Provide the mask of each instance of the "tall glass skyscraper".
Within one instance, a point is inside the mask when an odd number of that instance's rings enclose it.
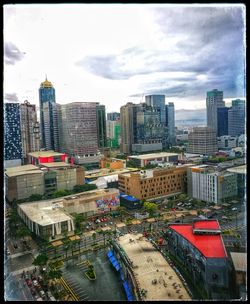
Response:
[[[245,110],[245,100],[235,99],[237,100],[232,100],[232,106],[228,111],[228,134],[232,136],[238,136],[246,133]]]
[[[175,143],[175,138],[176,134],[175,129],[175,110],[174,103],[170,102],[169,103],[169,104],[165,106],[166,110],[165,109],[166,117],[166,124],[168,131],[168,142],[170,145],[174,145]]]
[[[228,135],[228,112],[229,108],[227,107],[222,107],[217,109],[217,128],[218,132],[217,136],[219,137],[224,135]]]
[[[214,129],[216,132],[216,136],[218,136],[218,132],[217,113],[217,109],[223,107],[225,107],[225,103],[223,100],[223,91],[219,91],[216,89],[207,92],[206,104],[207,114],[207,126]]]
[[[47,80],[47,77],[45,81],[41,83],[39,90],[39,95],[40,117],[40,127],[41,133],[42,147],[47,149],[51,149],[57,151],[58,151],[58,148],[55,143],[58,142],[58,138],[54,138],[55,134],[54,133],[47,130],[53,130],[58,128],[54,122],[54,118],[55,114],[53,110],[54,108],[52,105],[53,104],[55,104],[55,90],[53,87],[52,83]],[[47,121],[49,121],[51,125],[51,127],[46,127],[47,131],[46,133],[45,131],[45,115],[48,116],[49,114],[49,120],[47,117]],[[44,108],[46,102],[47,106]],[[50,105],[47,104],[47,103],[52,104]],[[46,107],[46,112],[45,114],[45,109]],[[55,132],[56,134],[59,132]],[[50,143],[49,147],[48,143]]]
[[[17,103],[4,103],[4,153],[5,167],[8,167],[21,165],[22,157],[22,151],[21,132],[20,109],[20,105]]]
[[[98,105],[96,106],[97,116],[97,124],[98,140],[98,144],[99,148],[103,149],[103,148],[107,147],[107,143],[106,126],[106,115],[105,106],[103,105]]]
[[[161,122],[165,124],[166,123],[165,106],[165,95],[148,95],[146,96],[145,97],[145,101],[148,106],[151,106],[158,110],[160,113]]]

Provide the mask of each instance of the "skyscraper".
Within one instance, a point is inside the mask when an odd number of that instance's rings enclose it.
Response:
[[[137,141],[137,111],[141,106],[142,105],[137,105],[133,103],[130,102],[120,108],[121,133],[121,142],[120,151],[123,153],[131,153],[132,151],[132,144],[136,143]]]
[[[97,111],[96,109],[99,103],[91,102],[76,102],[70,103],[64,105],[60,105],[58,113],[59,136],[60,150],[62,152],[69,154],[69,156],[74,157],[76,163],[83,163],[88,160],[97,158],[98,152],[98,140],[97,117]]]
[[[29,152],[39,151],[40,147],[39,121],[38,123],[37,118],[36,106],[31,104],[27,101],[26,101],[22,104],[20,104],[21,126],[21,133],[22,149],[24,161],[26,164],[27,157]]]
[[[97,123],[98,141],[98,147],[101,149],[105,149],[103,148],[107,147],[107,143],[106,126],[106,118],[105,105],[98,105],[96,106],[97,116]]]
[[[175,137],[176,136],[175,131],[175,110],[174,103],[170,102],[169,103],[169,104],[165,106],[166,120],[166,124],[168,132],[168,142],[170,145],[174,145],[176,140]]]
[[[115,121],[120,120],[120,113],[118,112],[110,112],[112,113],[107,113],[107,120],[111,121]]]
[[[161,122],[165,124],[166,123],[165,106],[165,95],[147,95],[146,97],[145,95],[145,100],[146,104],[153,107],[157,109],[160,113]]]
[[[111,147],[118,148],[120,144],[120,137],[121,129],[120,120],[107,120],[106,123],[107,135],[108,147]]]
[[[232,136],[238,136],[242,134],[245,134],[246,130],[245,113],[245,100],[235,99],[237,100],[232,100],[232,106],[228,111],[228,134]]]
[[[54,138],[55,133],[50,131],[51,132],[48,132],[49,128],[51,130],[55,128],[56,128],[56,123],[53,121],[54,117],[53,113],[55,113],[54,110],[53,106],[46,104],[46,113],[44,113],[44,104],[47,103],[51,104],[55,104],[55,90],[53,87],[52,83],[48,81],[47,76],[45,81],[41,83],[39,90],[39,95],[40,117],[40,124],[41,136],[42,146],[43,148],[57,150],[55,143],[58,142],[58,139]],[[50,127],[46,126],[46,133],[45,130],[45,124],[44,117],[45,115],[50,116],[45,119],[52,125]]]
[[[216,89],[207,92],[206,104],[207,114],[207,126],[212,128],[215,130],[216,134],[217,137],[218,135],[218,130],[217,125],[218,127],[217,118],[217,109],[223,107],[225,107],[225,103],[223,100],[223,91],[219,91]]]
[[[22,151],[21,132],[20,109],[19,103],[4,103],[4,165],[6,168],[14,166],[18,166],[21,165],[22,159]]]
[[[217,128],[218,132],[217,136],[219,137],[224,135],[228,135],[228,112],[229,108],[225,107],[220,107],[222,108],[217,108]]]
[[[189,133],[188,138],[188,142],[187,153],[199,154],[204,155],[211,155],[215,154],[218,150],[217,141],[215,130],[209,127],[195,127],[192,132]]]

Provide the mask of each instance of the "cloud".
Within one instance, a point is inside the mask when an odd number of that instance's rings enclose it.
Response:
[[[8,101],[13,102],[19,102],[18,98],[16,93],[6,93],[5,95],[5,99]]]
[[[20,51],[17,46],[16,46],[11,42],[6,42],[4,47],[5,63],[8,65],[13,65],[17,62],[23,59],[25,53]]]
[[[143,93],[154,94],[165,94],[171,96],[185,97],[190,96],[199,97],[204,96],[206,91],[215,88],[225,91],[225,97],[244,96],[245,92],[245,82],[244,78],[245,72],[244,62],[245,58],[244,40],[244,20],[242,7],[163,7],[159,9],[153,9],[154,19],[161,37],[157,46],[157,42],[149,47],[135,46],[124,50],[120,53],[103,56],[88,56],[77,62],[77,65],[98,76],[112,80],[128,80],[134,77],[141,77],[141,81],[138,87],[138,92],[134,92],[131,96],[139,96]],[[189,76],[168,78],[164,75],[168,72],[185,72],[190,74]],[[157,79],[147,80],[142,75],[151,75],[155,73],[162,73]]]

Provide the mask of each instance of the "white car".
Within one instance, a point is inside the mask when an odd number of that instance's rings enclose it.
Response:
[[[36,286],[39,284],[37,280],[33,280],[33,285]]]
[[[237,208],[235,207],[231,209],[233,210],[231,211],[237,211]]]

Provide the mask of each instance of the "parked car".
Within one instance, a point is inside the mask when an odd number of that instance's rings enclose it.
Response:
[[[44,300],[46,297],[45,292],[42,290],[41,291],[40,289],[39,294]]]
[[[233,207],[232,210],[233,211],[237,211],[238,210],[237,207]]]
[[[30,287],[32,286],[32,280],[28,279],[29,280],[26,280],[27,285]]]
[[[35,287],[39,285],[38,281],[35,279],[34,281],[33,279],[33,284]]]

